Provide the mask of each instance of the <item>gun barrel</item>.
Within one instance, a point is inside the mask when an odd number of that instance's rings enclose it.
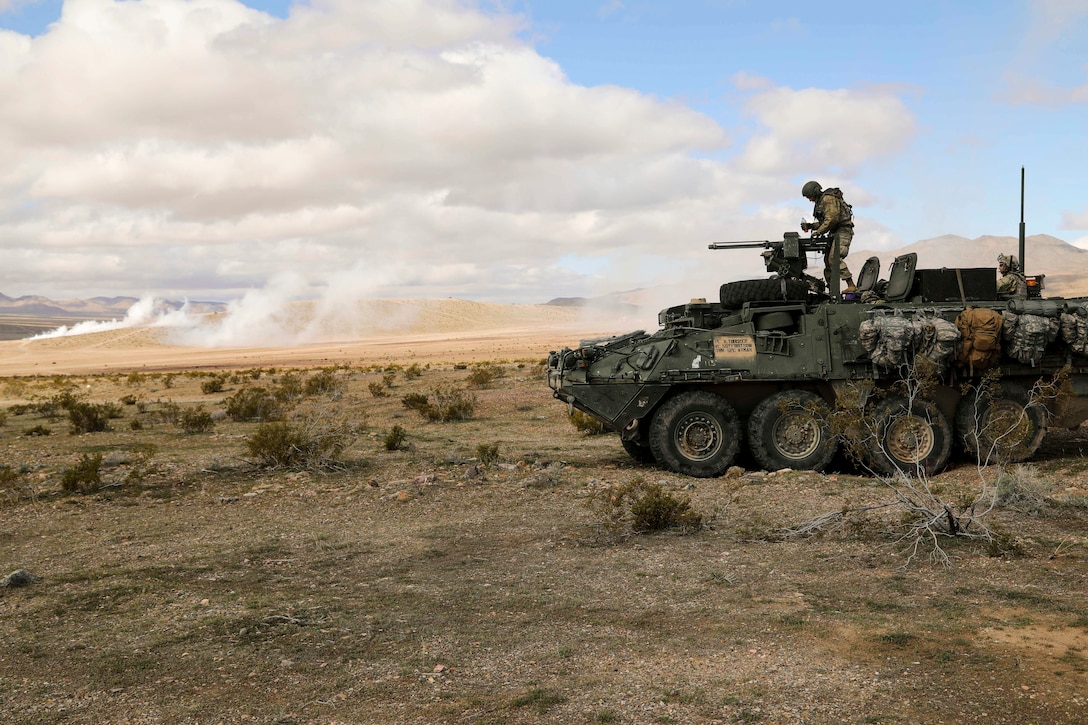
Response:
[[[751,241],[721,242],[708,244],[708,248],[712,250],[721,249],[731,249],[768,247],[772,246],[770,241],[765,240],[763,241]]]

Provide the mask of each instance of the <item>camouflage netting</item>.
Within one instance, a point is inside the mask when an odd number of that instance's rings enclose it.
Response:
[[[952,360],[960,338],[960,332],[953,323],[936,316],[916,315],[909,318],[903,316],[899,309],[890,314],[875,314],[873,318],[861,323],[859,331],[860,342],[876,366],[889,370],[913,363],[917,356],[926,357],[934,363],[940,371],[944,371]]]
[[[1046,346],[1057,338],[1060,328],[1059,318],[1034,314],[1020,314],[1006,309],[1002,314],[1002,336],[1006,355],[1022,363],[1034,366],[1040,362],[1043,356]]]

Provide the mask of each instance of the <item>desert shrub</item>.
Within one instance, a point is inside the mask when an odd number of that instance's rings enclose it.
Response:
[[[128,374],[126,378],[126,384],[133,386],[141,385],[145,381],[146,377],[144,374],[133,371]]]
[[[62,472],[62,490],[67,493],[91,493],[100,489],[102,485],[101,475],[102,453],[83,454],[76,463]]]
[[[76,404],[82,402],[80,397],[70,389],[65,389],[42,400],[35,401],[34,410],[42,416],[48,418],[54,418],[59,416],[62,411],[68,411]]]
[[[373,397],[387,397],[388,393],[386,387],[383,382],[377,381],[372,381],[368,383],[368,390]]]
[[[6,411],[0,411],[0,426],[2,426],[6,425],[7,421],[7,415]]]
[[[402,403],[404,407],[418,412],[430,421],[445,422],[471,419],[475,410],[476,398],[460,389],[447,387],[435,387],[429,396],[419,393],[411,393],[402,397]]]
[[[278,401],[285,402],[302,397],[303,393],[303,383],[302,379],[298,373],[293,371],[287,371],[279,380],[272,393]]]
[[[244,387],[225,399],[226,412],[229,417],[236,421],[267,420],[274,420],[282,417],[282,409],[280,401],[266,388],[260,386]]]
[[[407,433],[405,429],[398,425],[394,425],[383,437],[383,443],[385,450],[390,451],[400,450],[407,447]]]
[[[505,372],[502,367],[490,362],[476,364],[468,375],[468,381],[470,385],[481,388],[489,386],[497,379],[504,376]]]
[[[130,420],[129,425],[130,429],[134,431],[138,431],[143,429],[143,424],[138,418],[134,418]]]
[[[598,419],[585,413],[581,410],[575,409],[570,414],[569,419],[573,426],[579,431],[588,435],[598,435],[605,432],[604,424]]]
[[[499,443],[486,444],[482,443],[477,445],[476,450],[476,455],[481,464],[487,465],[499,459]]]
[[[194,434],[208,432],[214,429],[214,421],[210,412],[205,409],[203,405],[199,405],[194,408],[187,409],[181,413],[176,424],[188,434]]]
[[[332,369],[323,369],[308,377],[305,381],[303,386],[303,390],[306,395],[333,394],[340,393],[344,390],[345,384],[343,380],[335,374]]]
[[[609,532],[616,535],[652,533],[669,529],[679,529],[689,532],[701,529],[705,523],[706,517],[692,509],[689,497],[675,495],[659,483],[648,483],[637,477],[627,483],[600,491],[590,498],[590,505],[597,517]]]
[[[177,377],[177,373],[170,373],[162,376],[162,381],[163,387],[168,389],[173,387],[175,378]]]
[[[11,501],[17,501],[25,497],[33,497],[34,492],[24,479],[23,472],[12,468],[5,464],[0,464],[0,496]]]
[[[119,399],[119,402],[123,405],[134,405],[137,403],[137,399],[135,395],[131,394],[126,394]]]
[[[52,431],[43,425],[39,424],[27,430],[23,433],[23,437],[33,437],[48,436],[52,435]]]
[[[1048,499],[1053,494],[1053,485],[1041,479],[1037,469],[1030,465],[1018,465],[1011,469],[1002,469],[996,481],[996,502],[1000,505],[1031,513],[1037,513],[1045,507]]]
[[[410,380],[421,377],[424,369],[417,363],[413,363],[404,369],[403,373],[405,378]]]
[[[16,404],[8,407],[8,412],[16,416],[24,415],[37,409],[35,405],[29,404]]]
[[[97,404],[82,402],[75,402],[68,408],[70,428],[70,433],[74,435],[97,432],[110,431],[108,421],[113,411],[112,407],[106,404]]]
[[[201,391],[205,394],[210,394],[222,392],[225,385],[225,377],[220,375],[216,375],[206,380],[202,381],[201,386]]]
[[[181,410],[180,405],[172,401],[159,401],[160,408],[155,412],[161,421],[177,426],[181,415]]]
[[[261,423],[253,435],[246,440],[247,451],[261,467],[337,468],[339,464],[338,458],[354,435],[354,428],[344,420],[332,416],[323,410],[315,410],[296,421],[278,421]]]

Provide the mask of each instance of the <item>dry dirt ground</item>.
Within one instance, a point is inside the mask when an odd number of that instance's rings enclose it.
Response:
[[[889,487],[841,466],[828,473],[737,471],[720,479],[690,479],[634,464],[613,435],[588,435],[575,428],[543,382],[541,361],[549,348],[576,341],[577,334],[531,331],[415,339],[289,351],[163,351],[143,330],[39,348],[0,342],[0,576],[22,568],[41,578],[26,586],[0,588],[0,710],[10,723],[1088,723],[1088,491],[1083,487],[1088,437],[1083,431],[1052,432],[1032,467],[1010,471],[1024,492],[985,517],[993,539],[943,539],[948,566],[932,562],[926,541],[913,559],[899,536],[905,516],[898,507],[852,516],[814,536],[790,537],[783,532],[819,514],[891,500]],[[280,392],[294,422],[321,419],[344,436],[345,447],[328,466],[260,466],[247,446],[262,424],[221,417],[233,395],[256,386]],[[660,484],[707,519],[703,528],[634,535],[606,517],[610,491],[637,480]],[[929,483],[943,501],[966,501],[999,473],[962,461]],[[435,423],[402,405],[407,394],[433,396],[439,389],[476,403],[468,420]],[[74,400],[112,405],[111,430],[73,435],[68,414],[49,403]],[[101,453],[99,490],[65,493],[64,478]],[[174,423],[199,410],[215,414],[211,430],[192,433]],[[398,450],[386,450],[395,426],[407,436]]]

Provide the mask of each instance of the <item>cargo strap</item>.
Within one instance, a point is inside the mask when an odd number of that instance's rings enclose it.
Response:
[[[966,299],[964,287],[961,270],[958,268],[955,270],[962,304],[966,309]]]

